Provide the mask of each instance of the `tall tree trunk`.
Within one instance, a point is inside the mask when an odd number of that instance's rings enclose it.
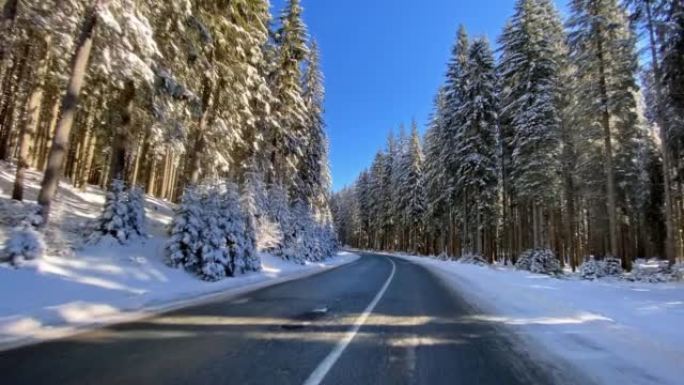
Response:
[[[208,124],[211,103],[214,90],[213,82],[206,75],[203,80],[202,93],[202,106],[203,110],[199,121],[197,130],[192,147],[187,154],[186,169],[184,173],[183,187],[189,185],[193,185],[198,183],[202,171],[201,164],[202,160],[201,156],[206,146],[205,132]]]
[[[81,191],[85,191],[87,185],[92,171],[92,166],[94,158],[95,151],[97,144],[97,137],[95,134],[91,134],[88,142],[86,145],[86,150],[83,167],[79,177],[78,186]]]
[[[57,190],[64,160],[69,144],[69,137],[78,105],[81,90],[86,74],[93,42],[93,37],[98,20],[98,7],[107,7],[108,0],[96,0],[93,7],[87,12],[81,28],[80,35],[75,46],[75,51],[72,61],[71,72],[66,93],[62,101],[61,116],[57,125],[38,199],[43,227],[48,223],[51,204]]]
[[[126,161],[126,150],[127,140],[130,135],[130,131],[132,123],[132,116],[133,104],[135,96],[135,84],[130,79],[125,85],[121,95],[116,105],[120,116],[120,125],[114,128],[111,153],[110,176],[110,181],[116,179],[125,181]]]
[[[50,119],[46,127],[45,131],[47,136],[44,142],[44,146],[41,151],[38,167],[38,169],[42,171],[45,169],[49,153],[59,117],[61,103],[59,97],[54,96],[50,115]]]
[[[676,232],[674,221],[673,205],[671,185],[671,167],[670,152],[667,147],[668,139],[667,141],[668,121],[664,118],[663,99],[663,93],[661,84],[662,78],[662,74],[660,68],[660,64],[657,53],[657,48],[651,8],[651,0],[646,0],[646,16],[647,26],[654,79],[654,87],[656,95],[656,117],[659,128],[661,152],[663,158],[662,167],[663,171],[664,193],[664,207],[666,226],[666,241],[665,248],[666,256],[672,265],[675,263],[679,256],[675,246]]]
[[[0,107],[0,125],[2,125],[0,132],[0,160],[8,160],[12,155],[12,147],[11,143],[15,119],[15,107],[19,98],[19,86],[24,80],[30,67],[26,65],[30,51],[30,45],[26,44],[19,58],[15,60],[12,66],[5,76],[2,87],[3,96],[2,101],[2,107]],[[13,79],[15,74],[17,74],[17,80]]]
[[[157,167],[157,158],[156,154],[152,154],[149,169],[147,175],[146,193],[152,196],[156,195],[155,192],[155,187]]]
[[[28,99],[26,110],[27,117],[22,127],[19,138],[19,153],[13,191],[12,198],[19,201],[23,201],[23,193],[25,170],[30,167],[31,161],[31,145],[35,138],[40,119],[40,114],[42,110],[42,104],[44,93],[44,84],[47,73],[50,58],[51,38],[47,37],[45,41],[44,51],[41,56],[35,76],[35,83],[32,91]]]
[[[618,234],[616,193],[615,184],[615,176],[610,118],[609,103],[610,101],[608,93],[607,78],[605,67],[605,57],[603,47],[602,35],[600,27],[598,29],[597,50],[599,65],[599,77],[602,108],[602,122],[605,151],[605,155],[604,170],[606,175],[607,197],[607,204],[609,228],[608,234],[609,242],[609,253],[615,257],[619,257],[618,243],[617,234]],[[623,265],[627,266],[627,261],[623,259]]]

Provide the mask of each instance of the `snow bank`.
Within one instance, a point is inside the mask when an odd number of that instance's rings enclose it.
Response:
[[[128,245],[122,245],[114,239],[84,246],[84,234],[88,223],[101,213],[105,198],[103,191],[90,185],[83,193],[65,183],[61,183],[46,234],[47,254],[43,259],[23,262],[21,270],[6,264],[0,264],[0,350],[68,335],[99,326],[138,319],[156,312],[165,311],[218,297],[229,297],[264,287],[314,274],[354,261],[359,256],[345,252],[338,253],[334,258],[318,263],[295,264],[268,254],[261,254],[263,270],[213,283],[202,281],[181,269],[169,268],[164,262],[164,249],[168,241],[167,230],[173,214],[173,204],[147,196],[145,203],[148,238],[141,237]],[[41,175],[34,171],[27,172],[26,202],[16,202],[9,199],[14,175],[13,166],[0,161],[0,250],[4,247],[12,228],[22,221],[26,214],[34,211]]]
[[[37,261],[27,262],[28,266],[17,270],[7,267],[0,267],[0,332],[0,350],[49,339],[61,337],[92,328],[118,322],[129,321],[152,314],[220,297],[229,297],[279,283],[312,275],[354,261],[359,256],[342,251],[326,262],[301,265],[291,263],[267,254],[262,254],[262,271],[212,283],[202,281],[184,271],[167,267],[162,260],[164,244],[163,239],[151,239],[143,243],[129,246],[87,247],[71,258],[49,256]]]
[[[559,279],[498,266],[486,267],[419,257],[399,256],[427,267],[483,312],[476,320],[509,327],[516,331],[527,348],[534,353],[548,352],[556,363],[565,361],[598,383],[627,385],[658,384],[682,384],[684,377],[684,283],[653,284],[613,280],[587,281],[576,279]]]

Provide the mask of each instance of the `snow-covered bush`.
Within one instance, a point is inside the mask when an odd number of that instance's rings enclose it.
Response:
[[[176,208],[170,230],[170,240],[166,246],[167,264],[172,267],[182,267],[191,272],[197,272],[200,265],[199,261],[200,253],[203,243],[200,235],[203,225],[202,194],[201,190],[196,187],[187,187],[184,191],[180,203]]]
[[[672,273],[672,277],[674,281],[684,281],[684,263],[682,262],[678,262],[680,263],[677,263],[671,267]]]
[[[230,221],[232,218],[224,218],[224,215],[234,215],[224,209],[222,199],[220,192],[216,188],[209,190],[202,201],[201,222],[199,237],[201,244],[199,263],[199,273],[202,278],[209,281],[216,281],[224,278],[228,275],[232,275],[231,262],[231,258],[228,248],[228,238],[226,235],[226,227],[225,222]]]
[[[296,203],[292,209],[292,219],[293,239],[294,243],[293,252],[289,259],[299,264],[303,264],[307,261],[315,261],[319,257],[315,255],[314,233],[313,222],[308,207],[302,203]]]
[[[643,259],[636,259],[633,264],[633,269],[630,275],[625,276],[629,280],[656,283],[663,282],[667,282],[673,279],[672,269],[670,267],[668,261],[652,259],[647,260]]]
[[[470,253],[466,253],[457,260],[460,263],[478,265],[483,266],[488,264],[487,260],[482,256],[478,254]]]
[[[436,259],[443,261],[447,261],[451,259],[447,252],[446,251],[442,251],[439,255],[435,256]]]
[[[547,249],[531,249],[533,250],[528,250],[522,253],[515,264],[516,269],[520,270],[524,270],[539,274],[558,275],[562,273],[562,267],[560,262],[553,252]]]
[[[603,271],[603,276],[610,277],[617,277],[623,274],[622,262],[620,258],[609,256],[602,260],[604,270]]]
[[[317,226],[316,234],[316,239],[319,243],[318,250],[322,258],[320,259],[326,259],[334,255],[338,248],[338,242],[335,230],[331,224],[323,224]]]
[[[587,258],[582,264],[579,268],[579,273],[582,278],[588,280],[592,280],[597,279],[603,276],[603,267],[601,263],[592,255]]]
[[[243,209],[237,187],[230,183],[220,187],[203,188],[191,187],[186,189],[174,216],[171,231],[171,239],[167,246],[167,263],[174,267],[182,267],[208,281],[214,281],[251,271],[261,270],[261,261],[256,251],[255,234],[247,213]]]
[[[13,230],[8,240],[6,241],[5,246],[0,255],[0,261],[9,263],[16,266],[21,264],[25,261],[35,260],[43,257],[46,250],[46,245],[42,233],[35,229],[32,224],[27,221]]]
[[[594,256],[591,256],[580,266],[579,271],[580,275],[583,279],[592,280],[605,277],[618,277],[622,275],[623,271],[620,258],[608,257],[598,261]]]
[[[110,189],[107,193],[103,211],[99,218],[96,219],[93,231],[90,237],[90,242],[99,242],[102,238],[110,237],[123,244],[133,237],[145,235],[145,225],[144,194],[139,187],[135,187],[129,190],[123,181],[116,179],[112,181]]]
[[[243,187],[241,201],[243,209],[245,212],[255,235],[257,251],[268,251],[278,246],[279,232],[279,227],[276,222],[269,218],[269,197],[261,173],[253,171],[247,171]]]
[[[273,246],[266,251],[270,252],[286,260],[296,260],[296,240],[293,216],[289,206],[287,193],[282,186],[274,185],[269,188],[268,195],[268,218],[277,226],[276,239]]]
[[[245,227],[243,249],[244,272],[255,271],[259,271],[262,269],[261,260],[258,254],[257,239],[256,232],[253,223],[249,218],[249,214],[245,213],[245,221],[244,219]]]
[[[145,198],[144,190],[139,186],[133,186],[128,192],[129,226],[134,233],[139,236],[145,236],[146,234]]]
[[[219,208],[220,216],[219,226],[226,241],[229,261],[228,269],[228,273],[233,276],[251,271],[257,271],[261,269],[261,263],[256,251],[254,230],[250,224],[247,214],[243,211],[238,192],[237,186],[231,183],[227,183],[221,193],[220,206]]]

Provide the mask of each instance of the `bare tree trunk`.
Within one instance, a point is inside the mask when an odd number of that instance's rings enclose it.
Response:
[[[615,182],[611,127],[610,122],[609,100],[607,81],[605,70],[605,62],[601,32],[599,27],[597,43],[599,66],[599,77],[602,108],[602,122],[605,151],[605,157],[604,170],[606,175],[608,220],[609,224],[609,230],[608,234],[609,240],[609,251],[612,256],[618,257],[619,255],[617,234],[618,232]],[[623,259],[623,265],[627,266],[627,261]]]
[[[69,144],[69,136],[77,109],[81,89],[85,78],[93,42],[93,37],[98,20],[98,8],[107,6],[107,0],[96,0],[93,7],[88,11],[83,22],[73,58],[71,72],[66,93],[62,101],[61,116],[57,125],[38,199],[43,227],[48,223],[51,204],[57,190],[64,160]]]
[[[150,165],[149,170],[147,176],[146,193],[149,195],[155,195],[156,171],[157,173],[157,155],[153,154],[150,161]]]
[[[38,167],[41,171],[45,169],[49,153],[59,117],[60,109],[60,102],[59,97],[55,96],[53,102],[50,116],[50,120],[46,127],[46,138],[44,144],[44,146],[41,151]]]
[[[26,110],[27,118],[23,125],[19,138],[19,153],[13,191],[12,198],[19,201],[23,201],[23,196],[24,178],[26,169],[30,167],[31,161],[31,145],[35,138],[40,119],[40,114],[42,110],[42,104],[44,93],[44,84],[50,58],[49,53],[51,45],[51,38],[47,37],[45,41],[44,51],[42,58],[39,62],[37,71],[35,75],[36,83],[29,97]]]
[[[129,80],[126,83],[117,104],[121,120],[119,126],[114,128],[113,140],[112,142],[110,172],[110,181],[115,179],[122,180],[126,180],[125,176],[126,164],[126,145],[132,121],[132,115],[133,103],[135,96],[135,86],[133,82]]]
[[[11,140],[13,135],[15,108],[20,94],[19,86],[24,80],[30,67],[26,65],[30,51],[30,45],[27,44],[18,59],[15,60],[12,66],[5,76],[2,87],[3,94],[2,103],[2,107],[0,107],[0,125],[2,125],[0,132],[0,160],[6,160],[12,156],[12,149]],[[18,74],[16,82],[14,79],[14,74]]]
[[[191,149],[187,154],[186,168],[184,171],[183,186],[198,184],[202,170],[201,165],[201,156],[206,146],[205,133],[209,118],[211,101],[214,90],[213,82],[206,75],[203,80],[202,93],[202,106],[203,110],[199,121],[195,138]]]
[[[81,191],[85,191],[87,185],[92,171],[92,166],[94,158],[95,151],[97,144],[97,137],[95,134],[91,134],[86,149],[84,164],[81,171],[78,183],[78,186]]]

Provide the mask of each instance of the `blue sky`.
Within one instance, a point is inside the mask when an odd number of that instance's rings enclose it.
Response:
[[[494,44],[502,27],[513,11],[514,0],[302,0],[304,15],[310,34],[319,42],[326,81],[326,120],[331,150],[330,158],[335,191],[352,183],[360,171],[369,165],[375,153],[385,142],[389,129],[397,131],[400,124],[409,124],[415,117],[422,131],[432,107],[433,97],[442,80],[459,23],[464,24],[471,36],[484,35]],[[271,0],[276,16],[280,11],[285,0]]]

